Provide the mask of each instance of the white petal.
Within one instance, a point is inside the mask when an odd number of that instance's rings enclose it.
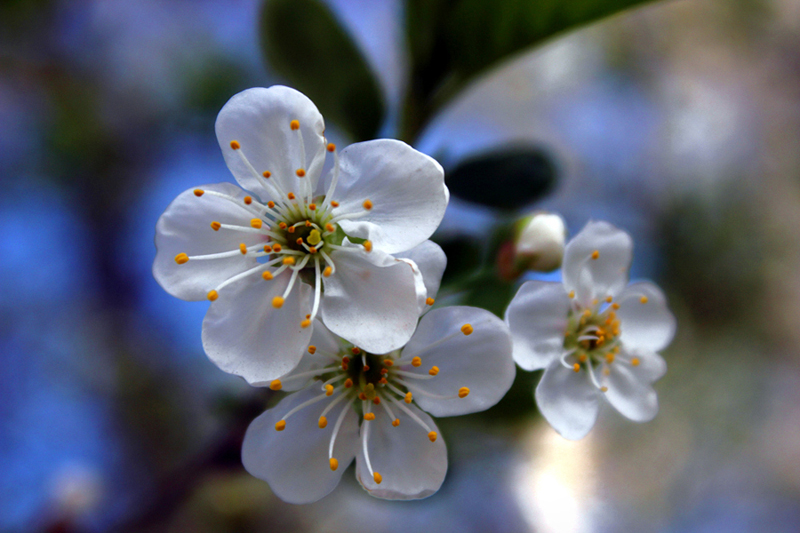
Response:
[[[512,356],[511,337],[504,322],[488,311],[474,307],[454,306],[432,310],[422,318],[414,335],[400,356],[406,360],[419,354],[423,365],[416,368],[410,366],[404,370],[415,372],[427,377],[431,366],[439,367],[439,373],[433,378],[420,380],[408,379],[410,385],[425,392],[441,396],[455,396],[462,387],[468,387],[469,393],[466,397],[443,400],[412,392],[415,401],[421,408],[437,417],[460,415],[485,410],[497,403],[511,387],[515,376],[515,367]],[[469,335],[464,335],[460,328],[469,323],[474,331]],[[449,338],[429,350],[425,349],[445,338]]]
[[[667,365],[663,358],[657,353],[641,349],[633,350],[623,346],[623,349],[617,357],[628,363],[635,357],[640,363],[636,366],[631,366],[630,371],[635,376],[641,381],[649,383],[653,383],[663,377],[667,370]]]
[[[639,349],[651,351],[659,351],[666,347],[671,341],[674,335],[676,327],[676,320],[668,308],[664,294],[656,285],[648,282],[630,284],[620,295],[618,299],[620,307],[617,311],[617,315],[620,320],[621,341],[628,349]],[[646,303],[642,304],[642,296],[646,297]]]
[[[222,223],[249,227],[250,220],[256,216],[246,208],[242,200],[245,194],[238,186],[227,183],[200,186],[183,192],[170,204],[158,220],[155,240],[157,252],[153,267],[153,274],[158,283],[170,294],[185,300],[205,300],[208,292],[224,281],[255,266],[257,260],[250,254],[218,259],[189,261],[183,264],[177,264],[175,258],[180,252],[191,256],[233,251],[238,250],[241,242],[248,246],[264,242],[268,239],[264,235],[221,229],[215,232],[210,225],[213,220]],[[237,201],[230,201],[208,193],[198,197],[192,191],[199,190],[214,191],[234,197]]]
[[[394,257],[400,259],[408,259],[414,262],[421,272],[426,290],[426,297],[431,298],[435,298],[440,286],[442,276],[445,270],[447,262],[447,258],[440,246],[432,241],[428,240],[405,252],[394,254]]]
[[[308,180],[312,191],[316,188],[325,156],[324,121],[313,102],[300,92],[284,86],[273,86],[269,88],[252,88],[234,95],[224,106],[217,117],[216,130],[218,141],[227,164],[237,181],[245,188],[264,198],[272,197],[261,174],[267,170],[271,173],[270,180],[276,180],[285,192],[303,193],[302,180]],[[298,132],[291,129],[292,120],[299,121],[305,152],[305,161],[302,157]],[[299,179],[295,173],[299,167],[307,171],[305,177]],[[232,140],[239,142],[241,154],[231,147]],[[249,168],[242,158],[242,153],[254,169]]]
[[[593,386],[586,371],[575,372],[563,366],[560,361],[556,360],[547,367],[536,389],[535,397],[539,410],[552,427],[565,438],[572,440],[582,439],[592,429],[597,417],[599,404],[597,395],[602,394]]]
[[[528,281],[523,284],[507,308],[505,320],[509,327],[513,341],[513,349],[514,359],[520,367],[526,370],[534,370],[547,367],[553,360],[561,356],[563,351],[564,335],[568,322],[568,315],[570,304],[568,296],[560,283],[537,281]]]
[[[364,251],[340,250],[330,254],[336,268],[332,276],[324,279],[324,292],[321,300],[320,313],[322,320],[331,331],[369,352],[379,354],[387,353],[404,345],[415,331],[418,315],[418,282],[421,275],[406,262],[392,257],[377,250],[368,253]]]
[[[360,444],[356,461],[356,475],[360,483],[371,495],[379,498],[408,500],[425,498],[438,490],[444,480],[448,465],[446,447],[440,434],[434,443],[428,437],[428,431],[421,426],[399,408],[395,406],[391,409],[401,422],[397,428],[391,425],[392,420],[382,406],[375,406],[376,420],[362,422],[361,433],[363,439],[364,431],[369,431],[368,442],[369,459],[374,472],[378,472],[382,478],[382,482],[377,484],[367,468],[363,448]],[[429,426],[431,430],[438,433],[438,429],[429,415],[410,404],[411,411]]]
[[[611,367],[611,371],[606,380],[608,389],[605,395],[609,402],[625,417],[638,422],[645,422],[650,420],[658,413],[658,402],[656,393],[643,375],[646,371],[642,372],[637,367],[633,367],[623,363],[619,364],[615,362]]]
[[[310,376],[306,378],[288,379],[290,376],[322,368],[329,365],[333,362],[330,355],[334,355],[339,353],[340,349],[338,338],[331,333],[320,320],[314,320],[313,329],[309,345],[315,347],[314,354],[309,353],[308,348],[304,349],[299,364],[289,373],[280,377],[282,384],[282,391],[289,392],[297,390],[305,387],[310,381],[314,380],[314,376]]]
[[[566,245],[563,264],[563,279],[567,292],[574,290],[580,302],[585,305],[595,298],[603,299],[607,296],[615,296],[621,292],[627,284],[628,272],[632,258],[632,240],[627,233],[606,222],[591,221]],[[597,259],[590,258],[595,251],[600,252]]]
[[[349,235],[370,240],[377,249],[390,253],[406,251],[429,238],[442,220],[449,198],[449,193],[444,183],[443,169],[435,160],[400,141],[381,139],[350,145],[342,151],[340,178],[333,196],[340,204],[335,214],[362,212],[364,202],[369,199],[373,206],[366,215],[360,218],[340,221],[341,228]]]
[[[294,414],[287,421],[284,431],[276,431],[275,424],[292,408],[318,395],[320,391],[309,389],[288,395],[274,408],[268,410],[253,421],[248,428],[242,447],[242,462],[249,473],[267,482],[275,494],[286,502],[298,504],[314,502],[327,495],[337,486],[342,475],[355,456],[358,443],[358,419],[350,402],[345,401],[334,407],[327,417],[330,421],[324,430],[318,427],[318,420],[321,413],[331,400],[324,400],[308,406]],[[336,439],[333,456],[340,462],[337,471],[331,471],[328,455],[328,448],[335,421],[343,408],[348,410]]]
[[[257,275],[238,281],[220,291],[218,299],[212,303],[203,323],[202,338],[204,349],[211,360],[224,371],[241,376],[252,384],[264,384],[287,373],[297,365],[309,342],[313,327],[301,328],[300,323],[311,310],[311,287],[301,282],[297,282],[281,308],[277,309],[272,306],[273,297],[282,295],[288,285],[290,275],[287,271],[267,282]]]

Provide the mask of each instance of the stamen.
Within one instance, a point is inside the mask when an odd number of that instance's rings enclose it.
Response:
[[[373,207],[373,203],[368,199],[366,199],[362,204],[363,207],[368,211],[372,209]]]
[[[262,273],[262,278],[265,280],[272,280],[273,278],[273,274],[269,271],[267,270]]]
[[[645,304],[649,301],[648,300],[647,296],[642,296],[640,300],[641,304]]]
[[[290,128],[293,130],[299,130],[300,124],[298,120],[292,120],[290,123]]]
[[[203,196],[203,195],[205,191],[201,189],[195,189],[193,192],[195,196],[199,197]]]
[[[373,248],[372,242],[368,240],[365,240],[362,244],[366,252],[371,252]]]
[[[296,406],[292,409],[285,415],[282,417],[281,421],[284,421],[291,417],[294,414],[304,408],[310,405],[320,401],[328,397],[324,394],[321,394],[310,399]]]
[[[279,296],[275,296],[272,301],[272,303],[273,307],[278,309],[282,307],[284,303],[285,299]]]
[[[218,292],[215,290],[213,290],[209,292],[207,296],[208,300],[213,301],[215,301],[218,297]]]
[[[633,357],[631,360],[631,365],[635,366],[639,366],[640,362],[640,359],[637,357]]]
[[[296,171],[296,175],[301,178],[305,176],[306,174],[305,170],[301,168],[298,168]]]
[[[367,424],[363,426],[364,432],[363,430],[362,447],[366,464],[369,472],[374,476],[376,483],[379,483],[380,475],[373,471],[371,463],[369,458],[368,447],[368,441],[370,430],[372,424]]]
[[[375,414],[371,412],[364,414],[364,419],[368,421],[371,421],[375,419]]]
[[[574,363],[572,369],[573,367],[574,372],[576,372],[576,373],[580,371],[580,364],[576,363]]]
[[[382,481],[382,477],[378,472],[374,472],[373,475],[374,480],[376,484],[380,484]]]
[[[321,416],[318,421],[318,426],[320,429],[324,429],[327,425],[327,418],[323,416]]]
[[[334,427],[329,444],[329,458],[333,458],[333,452],[335,443],[338,433],[348,409],[347,406],[344,406],[341,411],[334,426]],[[341,394],[339,398],[343,398],[346,396]]]
[[[253,199],[252,198],[251,196],[245,196],[243,199],[244,203],[248,205],[252,204]]]
[[[280,379],[274,379],[270,384],[269,388],[274,391],[277,391],[282,389],[282,383]]]
[[[472,326],[469,324],[464,324],[466,325],[462,326],[461,331],[464,335],[470,335],[474,331]]]
[[[314,355],[317,349],[316,346],[312,345],[309,345],[308,348],[308,353]]]
[[[439,369],[437,366],[433,366],[428,372],[430,376],[435,376],[439,373]]]
[[[188,254],[184,253],[180,253],[175,256],[175,260],[177,264],[184,264],[189,261],[189,257]]]
[[[459,398],[463,398],[467,397],[471,390],[467,387],[461,387],[459,390],[458,394]]]
[[[431,431],[428,433],[428,437],[429,439],[432,443],[436,441],[437,439],[437,433],[433,431]]]
[[[263,177],[269,179],[271,176],[271,172],[269,171],[264,171],[262,174]],[[272,207],[274,206],[269,206]]]
[[[242,255],[246,255],[247,251],[247,247],[244,243],[240,243],[239,248],[240,251]]]
[[[593,260],[597,260],[599,258],[599,254],[600,255],[598,250],[594,250],[596,251],[592,252],[591,257]]]
[[[338,460],[334,458],[330,458],[329,461],[331,470],[335,472],[338,468]]]
[[[212,221],[210,225],[211,228],[215,231],[219,231],[220,227],[221,229],[221,224],[217,221]]]
[[[432,306],[435,302],[434,298],[429,297],[426,299],[426,303],[428,306]]]
[[[286,422],[283,420],[279,420],[275,425],[276,432],[277,431],[282,431],[284,430],[286,426]]]
[[[421,358],[417,356],[413,357],[411,362],[412,366],[417,367],[421,366],[422,362],[421,363]]]
[[[238,150],[242,147],[241,146],[239,142],[235,140],[231,140],[230,143],[230,147],[234,150]]]
[[[256,228],[254,229],[259,229],[263,226],[263,221],[260,219],[253,218],[255,219],[251,219],[250,223],[251,227]]]

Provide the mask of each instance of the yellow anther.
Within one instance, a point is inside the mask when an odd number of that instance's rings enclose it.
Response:
[[[189,261],[189,256],[185,253],[180,253],[175,256],[175,260],[177,264],[184,264]]]
[[[598,250],[596,250],[591,254],[591,258],[594,260],[596,260],[599,258],[599,254],[600,255]]]
[[[369,211],[370,210],[374,207],[373,206],[372,202],[368,199],[362,203],[363,208]]]
[[[311,325],[311,321],[309,319],[305,319],[301,321],[301,328],[305,329]]]
[[[371,421],[375,419],[375,414],[371,412],[364,414],[364,419],[368,421]]]
[[[327,425],[327,418],[323,416],[319,418],[318,422],[318,426],[320,429],[324,429]]]
[[[572,299],[575,297],[575,291],[573,290],[569,292],[568,295],[569,298]]]
[[[409,404],[412,402],[413,398],[413,396],[411,392],[407,392],[404,398],[405,403]]]
[[[588,358],[586,354],[584,353],[583,353],[579,355],[578,358],[581,363],[585,363],[586,362]]]
[[[331,224],[330,223],[326,224],[325,228],[327,232],[333,232],[335,231],[335,227]]]
[[[333,201],[330,202],[332,207],[338,207],[340,204],[336,201],[331,200]]]
[[[230,142],[230,146],[233,150],[237,150],[241,148],[239,141],[233,140]]]
[[[290,200],[294,200],[296,197],[293,192],[289,192],[287,195],[287,198]]]
[[[213,301],[214,301],[218,298],[218,294],[216,290],[211,290],[207,295],[208,300]]]
[[[323,274],[323,276],[326,277],[330,277],[330,276],[332,272],[332,268],[329,266],[328,266],[324,269]]]
[[[217,221],[212,221],[214,222],[211,222],[210,226],[214,231],[218,231],[221,227],[221,223]]]
[[[411,364],[413,365],[411,366],[417,367],[421,366],[422,362],[420,357],[417,356],[417,357],[412,358]]]
[[[635,357],[631,359],[631,364],[634,366],[639,366],[640,362],[640,359],[636,357]]]
[[[243,200],[245,204],[249,205],[252,204],[253,199],[252,198],[251,196],[245,196]]]
[[[290,126],[292,130],[298,130],[300,126],[300,124],[298,120],[293,120],[290,122]]]
[[[439,372],[439,368],[437,366],[433,366],[429,371],[428,373],[432,376],[436,376]]]
[[[283,420],[279,420],[275,425],[276,432],[277,431],[282,431],[284,430],[286,426],[286,422]]]
[[[317,349],[316,346],[312,345],[309,345],[308,348],[308,353],[313,355],[314,354],[315,354]]]
[[[194,189],[193,193],[194,193],[195,196],[200,197],[204,194],[205,191],[201,189]]]
[[[434,298],[429,297],[426,299],[426,303],[428,306],[432,306],[435,302]]]
[[[604,386],[602,386],[601,388],[600,386],[600,391],[605,393],[606,392],[608,391],[608,387]]]
[[[353,386],[353,382],[352,379],[349,378],[345,380],[344,385],[345,388],[350,388]]]
[[[579,372],[580,368],[580,364],[576,363],[573,365],[573,369],[575,372]]]
[[[361,353],[361,349],[356,346],[354,346],[351,348],[351,352],[355,355],[357,355]]]
[[[621,306],[617,303],[613,303],[612,306],[613,309],[618,310],[620,307]]]
[[[271,172],[269,171],[264,171],[262,174],[262,176],[266,178],[270,178],[271,176]]]
[[[366,251],[367,252],[371,252],[373,248],[372,242],[368,240],[366,240],[363,242],[363,246]]]
[[[608,353],[605,358],[606,362],[606,363],[611,364],[613,363],[615,359],[615,355],[612,353]]]
[[[431,442],[435,442],[436,441],[438,436],[436,432],[432,431],[428,433],[428,437]]]
[[[275,244],[273,247],[273,251],[276,252],[276,253],[281,251],[282,250],[282,246],[279,244]]]
[[[589,318],[590,317],[592,313],[591,310],[587,309],[583,311],[583,316],[587,318]]]
[[[605,299],[605,300],[607,303],[611,303],[613,299],[613,297],[611,296],[607,296]]]
[[[473,333],[474,330],[471,324],[464,324],[461,328],[461,332],[465,335],[469,335]]]
[[[315,246],[321,242],[322,238],[321,233],[316,229],[312,229],[307,237],[307,241],[309,245]]]
[[[327,146],[327,151],[330,152],[334,152],[336,148],[335,144],[333,143],[329,143]]]
[[[282,389],[282,382],[278,379],[276,379],[270,382],[269,388],[274,391],[277,391]]]
[[[268,201],[268,204],[267,202],[268,207],[273,208],[275,207],[275,203],[272,201]]]
[[[283,264],[286,265],[294,265],[295,263],[296,262],[294,257],[290,256],[285,256],[282,261]]]
[[[277,296],[273,298],[272,303],[273,307],[276,308],[280,308],[284,305],[284,300],[281,296]]]
[[[398,427],[400,424],[400,420],[398,419],[394,419],[392,422],[392,426],[394,427]]]
[[[334,458],[330,458],[329,463],[330,463],[330,467],[332,471],[336,471],[338,468],[338,460]]]
[[[243,255],[246,255],[247,253],[247,247],[244,243],[240,243],[239,247],[240,251]]]
[[[306,174],[305,170],[301,168],[300,168],[296,170],[296,175],[301,178],[305,176]]]
[[[646,304],[648,302],[648,298],[646,296],[642,296],[640,299],[640,301],[642,304]]]
[[[374,472],[373,477],[376,484],[380,484],[382,481],[382,477],[378,472]]]
[[[311,211],[315,211],[317,207],[315,203],[310,203],[308,206],[308,207]]]
[[[272,247],[269,245],[265,245],[263,249],[265,253],[271,253],[272,251]]]
[[[372,401],[374,405],[380,405],[381,401],[380,397],[376,396]]]
[[[458,392],[459,399],[460,398],[464,398],[468,396],[471,390],[467,387],[461,387]]]
[[[263,222],[262,220],[257,218],[253,218],[250,222],[251,227],[256,228],[254,229],[259,229],[263,226]]]
[[[394,365],[394,364],[393,360],[389,359],[385,359],[384,361],[383,359],[383,363],[386,367],[390,367]]]
[[[298,245],[302,245],[303,241],[303,239],[302,238],[298,238],[297,240],[296,238],[296,244]]]
[[[290,226],[287,230],[288,233],[294,233],[296,231],[296,227],[294,226]]]
[[[280,229],[286,229],[287,225],[285,222],[279,222],[278,226],[279,226]]]

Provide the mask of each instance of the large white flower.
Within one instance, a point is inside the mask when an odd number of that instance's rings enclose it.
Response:
[[[651,385],[666,373],[666,364],[657,352],[669,344],[675,332],[675,319],[667,307],[664,295],[656,285],[648,282],[628,284],[628,271],[632,257],[632,242],[628,234],[605,222],[591,222],[566,245],[563,267],[563,284],[534,281],[524,283],[509,305],[505,316],[514,342],[514,360],[525,370],[545,369],[535,395],[540,412],[560,434],[569,439],[579,439],[586,435],[595,423],[602,395],[625,417],[640,422],[651,420],[658,411],[657,396]]]
[[[329,329],[374,352],[385,352],[402,345],[411,337],[427,295],[415,260],[403,257],[427,240],[441,221],[449,198],[439,163],[399,141],[383,139],[353,144],[340,153],[325,140],[323,118],[307,96],[283,86],[250,89],[234,96],[219,112],[215,131],[227,165],[242,188],[226,183],[200,186],[180,194],[159,219],[156,232],[157,253],[153,269],[156,280],[172,295],[187,300],[212,300],[201,334],[206,353],[222,369],[256,383],[268,381],[294,368],[311,336],[315,317],[319,315]],[[321,180],[322,168],[328,155],[333,159],[332,170]],[[423,244],[422,256],[441,255],[441,250]]]
[[[510,388],[515,375],[510,336],[506,325],[489,311],[469,307],[448,307],[431,311],[422,318],[414,335],[403,349],[384,354],[369,353],[331,334],[320,323],[316,326],[306,355],[295,370],[270,384],[270,388],[293,392],[252,422],[245,436],[242,453],[244,466],[253,475],[267,481],[278,496],[290,503],[307,503],[319,500],[335,488],[348,465],[355,459],[357,479],[372,496],[389,499],[414,499],[427,497],[437,491],[444,479],[447,468],[446,448],[435,423],[427,413],[440,417],[460,415],[484,410],[495,404]]]

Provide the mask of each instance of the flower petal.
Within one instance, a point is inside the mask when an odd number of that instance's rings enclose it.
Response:
[[[664,294],[655,284],[647,282],[640,282],[629,285],[620,295],[618,299],[620,307],[617,311],[617,315],[620,320],[621,341],[628,349],[638,349],[650,351],[658,351],[670,344],[676,329],[676,319],[668,309]]]
[[[316,187],[325,158],[324,120],[313,102],[300,92],[284,86],[273,86],[269,88],[251,88],[234,95],[224,106],[217,117],[216,126],[217,138],[228,167],[242,187],[264,198],[274,198],[275,194],[261,174],[266,171],[271,173],[270,180],[276,180],[284,192],[303,193],[303,183],[313,191]],[[305,153],[304,160],[298,132],[292,129],[291,122],[298,120]],[[299,178],[295,173],[300,167],[306,171],[305,177]],[[230,145],[235,140],[240,148],[236,150]],[[252,165],[252,169],[247,165],[242,156]]]
[[[410,366],[404,370],[415,372],[427,378],[429,368],[437,366],[440,372],[433,378],[416,380],[412,378],[406,380],[419,407],[437,417],[460,415],[485,410],[497,403],[511,387],[515,376],[511,339],[506,324],[489,311],[473,307],[455,306],[432,310],[422,318],[414,335],[402,352],[402,359],[418,356],[422,359],[422,366],[417,368]],[[463,387],[468,387],[468,395],[463,398],[442,399],[424,395],[428,393],[440,396],[456,396]],[[472,332],[467,336],[460,329],[467,323],[472,327]]]
[[[645,377],[647,370],[641,371],[637,368],[623,363],[619,364],[615,362],[611,367],[611,371],[606,380],[608,389],[605,395],[609,402],[625,417],[638,422],[645,422],[650,420],[658,413],[658,402],[656,393]]]
[[[560,360],[554,360],[546,369],[536,389],[535,396],[539,410],[552,427],[565,438],[572,440],[582,439],[592,429],[597,417],[599,404],[598,397],[600,393],[593,385],[586,371],[575,372],[563,366]]]
[[[153,267],[153,274],[158,283],[171,295],[186,300],[205,300],[209,291],[224,281],[255,266],[257,262],[251,254],[208,260],[190,260],[183,264],[176,264],[176,255],[183,253],[192,256],[239,250],[240,243],[250,246],[266,241],[267,237],[259,234],[225,230],[214,231],[210,225],[214,220],[221,223],[249,227],[249,222],[255,215],[246,208],[242,200],[246,193],[231,183],[221,183],[200,186],[183,192],[170,204],[158,220],[155,240],[157,252]],[[199,197],[193,192],[199,190],[217,192],[236,199],[232,201],[212,194],[203,194]]]
[[[627,233],[606,222],[591,221],[566,245],[563,264],[563,280],[567,292],[574,290],[581,304],[588,305],[594,297],[601,299],[607,296],[617,296],[628,283],[628,272],[632,258],[632,239]],[[595,250],[599,253],[597,259],[591,259]]]
[[[322,368],[331,364],[332,360],[330,355],[335,355],[339,353],[340,349],[338,338],[331,333],[320,320],[314,320],[313,329],[309,345],[314,347],[313,354],[309,352],[309,348],[305,349],[297,366],[287,374],[279,378],[282,382],[282,386],[281,390],[288,392],[295,391],[305,387],[308,383],[314,379],[314,375],[306,378],[288,379],[290,376]]]
[[[281,296],[288,285],[291,274],[287,271],[267,282],[257,275],[235,282],[220,292],[217,300],[213,302],[203,322],[202,335],[203,346],[210,359],[222,370],[242,377],[254,385],[265,384],[287,373],[297,365],[310,339],[313,327],[301,328],[300,323],[311,310],[311,287],[298,281],[280,309],[273,308],[272,301],[275,296]]]
[[[368,449],[370,462],[373,470],[382,476],[381,484],[376,483],[366,464],[363,446],[359,445],[356,461],[356,476],[363,487],[373,496],[380,498],[406,500],[424,498],[436,492],[442,484],[446,474],[448,463],[445,443],[440,435],[433,443],[428,436],[428,430],[421,426],[398,407],[392,406],[393,414],[402,422],[396,427],[392,425],[392,419],[381,404],[374,409],[376,420],[362,422],[361,439],[368,432]],[[438,433],[438,429],[430,416],[414,406],[409,404],[408,408],[427,425],[429,429]]]
[[[411,249],[401,253],[393,254],[396,259],[408,259],[414,262],[421,272],[426,290],[426,298],[435,298],[439,289],[441,281],[447,262],[446,256],[440,246],[432,241],[427,240]]]
[[[534,370],[547,367],[553,360],[561,356],[563,351],[564,335],[567,327],[570,302],[562,284],[553,282],[529,281],[523,284],[507,308],[505,320],[509,327],[513,341],[513,353],[515,362],[524,370]]]
[[[323,429],[318,428],[318,419],[323,409],[329,402],[324,400],[301,409],[288,419],[284,430],[276,431],[275,424],[291,409],[320,394],[316,388],[310,387],[305,390],[288,395],[275,407],[266,411],[251,423],[245,436],[242,448],[242,462],[249,473],[267,482],[278,497],[287,502],[297,504],[314,502],[329,494],[338,484],[342,475],[355,456],[358,445],[358,419],[350,403],[346,401],[334,407],[327,417],[332,421]],[[334,425],[333,421],[341,414],[343,408],[348,410],[336,438],[333,456],[340,462],[337,471],[331,471],[328,453],[328,448]]]
[[[340,203],[335,214],[364,212],[363,203],[368,199],[373,205],[363,217],[351,220],[345,219],[339,223],[343,230],[349,235],[370,240],[376,248],[387,253],[403,252],[427,240],[441,223],[449,198],[449,193],[444,183],[443,169],[435,160],[400,141],[387,139],[381,139],[350,145],[342,151],[339,181],[332,198]]]
[[[421,274],[406,262],[376,250],[365,252],[354,247],[344,250],[337,250],[330,255],[336,267],[333,275],[324,279],[324,291],[320,306],[320,314],[323,321],[331,331],[369,352],[379,354],[387,353],[404,345],[415,331],[418,317],[418,289],[424,290],[422,283],[417,284]]]

